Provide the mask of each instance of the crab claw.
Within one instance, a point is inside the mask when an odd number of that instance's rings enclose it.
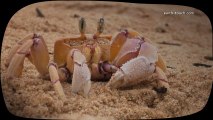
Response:
[[[78,50],[77,49],[73,49],[73,51],[72,49],[70,53],[71,55],[74,66],[73,64],[73,70],[72,87],[72,92],[75,93],[79,92],[79,91],[83,90],[84,94],[84,96],[87,96],[91,87],[91,74],[87,64],[86,63],[86,59],[84,55]]]
[[[124,64],[123,65],[112,77],[109,82],[108,81],[107,87],[114,88],[126,87],[127,86],[134,85],[142,81],[147,77],[153,73],[154,73],[155,67],[155,65],[154,64],[149,62],[149,61],[146,57],[142,56],[140,56],[133,59],[132,59]]]

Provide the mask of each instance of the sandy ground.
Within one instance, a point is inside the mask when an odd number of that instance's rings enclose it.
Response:
[[[16,13],[11,19],[6,30],[1,53],[1,78],[3,93],[8,110],[15,115],[26,117],[43,118],[61,118],[84,119],[112,119],[145,118],[157,118],[174,117],[188,115],[200,111],[205,105],[208,99],[211,89],[213,77],[213,68],[201,66],[199,67],[194,66],[193,63],[201,63],[209,65],[213,65],[213,61],[206,60],[203,56],[211,56],[212,38],[212,30],[209,20],[205,14],[200,11],[190,7],[162,5],[136,4],[131,4],[95,2],[47,2],[30,5],[24,8]],[[70,36],[74,34],[79,34],[78,29],[78,22],[79,16],[83,16],[87,21],[86,33],[95,33],[97,22],[100,17],[104,17],[106,22],[104,34],[113,34],[121,28],[128,27],[136,30],[146,37],[152,40],[158,48],[167,63],[168,69],[166,74],[168,78],[171,89],[164,95],[156,93],[153,89],[154,83],[145,82],[123,90],[109,90],[103,89],[107,82],[92,82],[92,86],[90,94],[88,98],[78,95],[71,95],[71,84],[67,83],[62,83],[67,99],[66,101],[61,101],[55,92],[51,83],[47,80],[38,79],[38,73],[33,65],[27,59],[25,61],[23,73],[21,78],[17,78],[7,81],[4,78],[6,71],[4,64],[5,58],[12,47],[25,36],[31,33],[40,33],[44,37],[48,47],[49,52],[53,52],[53,47],[55,40],[66,36]],[[169,14],[165,15],[164,12],[171,12],[169,11],[192,12],[195,14],[173,15]],[[39,8],[45,17],[38,17],[35,8]],[[161,44],[162,42],[170,43],[174,43],[174,45]],[[150,82],[156,78],[149,78]],[[52,61],[52,54],[50,54],[51,59]]]

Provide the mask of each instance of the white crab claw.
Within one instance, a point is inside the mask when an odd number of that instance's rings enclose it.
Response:
[[[149,62],[149,61],[146,57],[142,56],[140,56],[138,57],[133,59],[129,61],[122,65],[122,66],[112,77],[108,83],[107,86],[111,88],[115,88],[126,87],[132,85],[134,85],[142,81],[147,77],[153,73],[155,69],[155,65],[154,64]]]
[[[82,91],[84,92],[84,96],[87,96],[91,87],[91,74],[87,64],[86,63],[86,59],[83,54],[82,54],[78,51],[74,51],[73,55],[74,61],[74,68],[72,82],[72,92],[74,93],[78,93],[76,92]]]
[[[89,92],[91,85],[91,80],[90,82],[91,76],[88,66],[85,64],[81,65],[83,66],[75,65],[74,64],[74,69],[72,83],[72,92],[76,93],[80,91],[81,90],[85,91],[84,92],[84,94],[86,97]]]
[[[124,74],[122,70],[120,68],[111,78],[109,82],[108,82],[106,86],[112,88],[117,88],[123,85],[124,84],[125,84],[124,78]]]

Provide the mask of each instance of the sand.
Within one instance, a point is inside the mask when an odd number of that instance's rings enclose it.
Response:
[[[183,116],[195,113],[203,109],[208,100],[211,89],[213,77],[213,68],[201,66],[197,67],[192,63],[200,63],[209,65],[213,65],[213,61],[206,60],[203,56],[211,56],[212,44],[212,29],[208,17],[202,12],[196,9],[190,7],[167,5],[130,4],[111,2],[77,2],[46,2],[30,5],[17,12],[11,19],[6,29],[1,52],[1,78],[3,95],[8,109],[12,114],[23,117],[44,118],[55,118],[84,119],[119,119],[162,118]],[[53,53],[54,42],[58,39],[78,34],[78,20],[80,16],[84,17],[87,21],[87,26],[86,33],[94,33],[96,30],[96,25],[99,18],[104,17],[106,24],[104,34],[113,34],[122,28],[128,27],[136,30],[141,33],[144,37],[149,38],[158,47],[159,51],[166,61],[168,68],[166,74],[169,80],[170,88],[166,94],[158,94],[153,89],[154,83],[148,82],[155,80],[155,77],[149,78],[147,82],[143,82],[137,85],[121,90],[109,90],[104,88],[107,82],[92,82],[92,87],[88,98],[78,95],[71,94],[71,84],[63,82],[62,85],[68,100],[63,101],[58,97],[50,81],[40,79],[34,66],[26,59],[24,65],[24,69],[21,78],[15,78],[8,81],[4,79],[6,71],[4,64],[5,58],[12,47],[25,36],[32,33],[38,33],[43,36],[47,44],[49,52]],[[164,12],[171,12],[169,11],[190,12],[180,15],[164,14]],[[36,8],[39,8],[44,17],[39,17],[36,12]],[[161,44],[162,42],[173,43],[172,45],[165,44]],[[53,55],[50,53],[51,61]]]

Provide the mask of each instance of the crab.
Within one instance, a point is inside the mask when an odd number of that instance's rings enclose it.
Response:
[[[113,89],[125,87],[137,84],[153,74],[157,75],[155,90],[158,92],[165,93],[169,88],[168,80],[165,74],[166,70],[166,65],[161,55],[159,54],[157,49],[150,40],[145,38],[135,30],[129,28],[127,29],[123,29],[113,35],[102,35],[104,28],[104,20],[102,17],[98,22],[96,34],[85,34],[86,24],[84,17],[79,19],[79,27],[80,35],[73,36],[69,38],[64,38],[57,40],[54,45],[54,51],[53,62],[50,61],[49,53],[45,42],[42,36],[37,34],[32,34],[27,36],[16,44],[10,51],[5,64],[7,68],[6,79],[10,79],[21,76],[25,58],[28,58],[31,63],[34,64],[42,79],[50,79],[57,93],[63,98],[66,98],[60,82],[65,81],[72,81],[72,92],[75,93],[83,92],[86,97],[91,89],[91,80],[97,81],[100,80],[109,81],[106,85],[107,88]]]

